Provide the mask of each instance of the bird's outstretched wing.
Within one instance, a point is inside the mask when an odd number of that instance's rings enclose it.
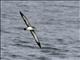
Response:
[[[27,27],[31,26],[30,22],[29,22],[27,17],[20,11],[20,14],[22,18],[27,26]]]
[[[41,45],[39,41],[38,36],[37,36],[35,31],[33,30],[34,31],[30,31],[36,42],[41,49]]]

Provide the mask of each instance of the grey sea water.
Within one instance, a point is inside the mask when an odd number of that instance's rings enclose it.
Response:
[[[80,36],[79,38],[80,30],[80,19],[79,14],[80,6],[79,1],[1,1],[1,60],[80,60]],[[38,36],[42,46],[42,48],[40,49],[34,40],[32,36],[29,31],[24,31],[23,28],[26,27],[26,26],[21,17],[19,13],[19,11],[21,11],[23,12],[25,16],[27,16],[32,25],[36,27],[37,29],[38,30],[36,32]]]

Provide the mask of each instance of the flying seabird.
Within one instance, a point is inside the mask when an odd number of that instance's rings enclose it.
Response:
[[[28,19],[21,11],[19,12],[21,16],[27,27],[28,28],[24,28],[24,30],[26,30],[30,31],[36,42],[41,49],[41,45],[37,35],[36,36],[35,27],[32,26],[28,20]]]

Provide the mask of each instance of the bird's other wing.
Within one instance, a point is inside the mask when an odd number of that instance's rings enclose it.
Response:
[[[30,22],[29,22],[27,17],[20,11],[20,14],[22,18],[27,26],[27,27],[31,26]]]
[[[36,42],[41,49],[41,45],[37,36],[35,32],[36,31],[30,31]]]

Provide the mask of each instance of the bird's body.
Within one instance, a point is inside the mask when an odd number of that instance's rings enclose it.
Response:
[[[32,27],[27,27],[27,30],[31,31],[35,29]]]

